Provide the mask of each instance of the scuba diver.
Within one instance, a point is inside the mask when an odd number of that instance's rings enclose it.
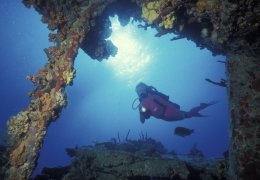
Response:
[[[203,115],[198,112],[202,110],[206,108],[211,105],[215,104],[217,102],[206,103],[202,103],[198,106],[193,108],[189,111],[188,112],[180,110],[180,106],[177,104],[170,101],[169,100],[169,96],[166,95],[158,91],[152,86],[148,86],[144,83],[140,82],[136,87],[136,93],[138,94],[140,103],[139,105],[140,119],[141,123],[145,123],[145,119],[149,119],[152,116],[156,118],[161,119],[167,121],[175,121],[182,120],[187,118],[196,117],[204,117]]]

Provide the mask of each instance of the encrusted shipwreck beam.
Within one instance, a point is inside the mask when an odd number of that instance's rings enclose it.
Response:
[[[61,111],[66,105],[66,100],[65,87],[71,84],[75,74],[75,70],[73,67],[74,60],[81,42],[90,28],[90,21],[94,22],[94,18],[99,15],[102,11],[111,1],[86,1],[81,4],[77,1],[63,0],[50,0],[46,1],[40,0],[24,0],[23,3],[28,7],[33,6],[42,15],[42,21],[48,24],[48,28],[51,30],[57,30],[57,34],[49,34],[50,41],[52,41],[56,44],[44,50],[48,57],[48,62],[43,69],[40,69],[37,76],[28,76],[28,78],[37,86],[35,90],[29,94],[31,97],[31,101],[29,106],[10,119],[8,123],[8,128],[10,137],[9,142],[9,148],[8,152],[10,153],[9,161],[6,172],[6,179],[29,179],[35,166],[43,141],[48,125],[58,117]],[[99,6],[98,10],[95,10],[97,5]]]
[[[170,32],[174,32],[178,35],[176,39],[185,37],[194,41],[198,47],[207,48],[215,54],[227,55],[228,75],[227,81],[229,100],[230,122],[230,145],[229,152],[230,156],[229,163],[229,179],[236,180],[251,180],[260,179],[260,78],[260,63],[259,59],[260,55],[260,33],[260,3],[256,0],[240,0],[236,1],[226,0],[221,1],[215,0],[199,0],[195,1],[189,0],[181,1],[177,0],[167,1],[154,1],[150,0],[142,4],[142,17],[147,21],[150,26],[154,27],[159,31],[157,37]]]
[[[233,54],[228,55],[228,64],[227,68],[228,72],[229,88],[230,116],[231,122],[230,131],[231,139],[229,151],[229,173],[232,178],[235,179],[252,180],[259,179],[260,175],[260,103],[260,64],[259,57],[245,56]]]

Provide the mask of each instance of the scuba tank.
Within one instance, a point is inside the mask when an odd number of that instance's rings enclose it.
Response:
[[[159,96],[168,101],[169,100],[169,96],[166,95],[158,91],[157,90],[157,89],[152,86],[147,86],[147,93],[154,94],[158,95]]]

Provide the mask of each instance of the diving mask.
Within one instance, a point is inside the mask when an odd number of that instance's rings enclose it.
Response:
[[[141,97],[147,93],[147,85],[143,84],[145,83],[140,82],[136,87],[136,89],[135,89],[137,94],[138,94],[139,97]]]

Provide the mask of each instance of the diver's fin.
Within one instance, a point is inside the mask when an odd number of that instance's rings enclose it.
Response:
[[[208,103],[200,103],[200,106],[207,107],[215,104],[219,102],[220,101],[212,101]]]
[[[206,117],[206,116],[199,113],[200,112],[196,112],[191,116],[196,117]]]

